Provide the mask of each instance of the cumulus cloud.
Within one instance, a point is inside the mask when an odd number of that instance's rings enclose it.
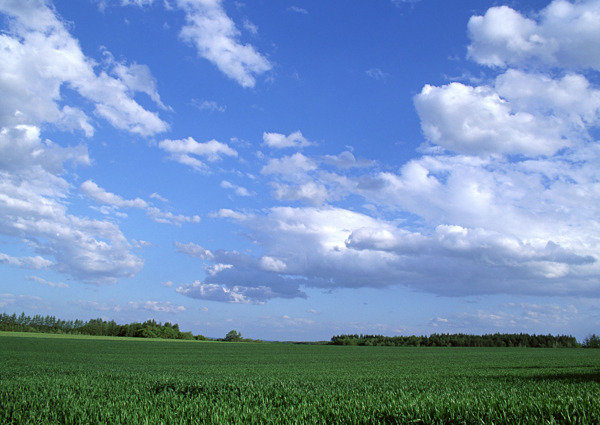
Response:
[[[283,134],[279,133],[275,133],[263,132],[263,143],[267,146],[278,149],[291,147],[296,148],[301,148],[313,145],[314,143],[309,141],[304,137],[300,131],[296,131],[287,136]]]
[[[143,136],[151,136],[166,130],[168,126],[158,115],[142,106],[134,98],[139,92],[145,95],[160,108],[168,109],[161,100],[151,73],[145,65],[118,62],[104,49],[104,61],[99,63],[87,57],[62,20],[48,3],[42,0],[1,2],[0,10],[5,16],[3,31],[0,35],[0,116],[0,234],[23,241],[25,247],[37,255],[29,257],[3,257],[3,261],[20,267],[33,268],[47,267],[85,282],[98,283],[113,283],[119,278],[132,276],[142,268],[143,261],[131,253],[132,247],[117,225],[109,221],[95,220],[74,215],[68,211],[71,188],[66,167],[91,164],[86,146],[62,146],[42,137],[40,129],[49,127],[62,131],[80,131],[87,137],[93,136],[98,118],[118,129]],[[142,199],[127,200],[101,189],[89,180],[82,188],[98,201],[114,207],[145,207]],[[64,96],[65,91],[72,91],[86,101],[74,106],[70,98]]]
[[[177,292],[192,298],[233,303],[254,303],[261,304],[273,298],[287,298],[306,297],[305,293],[299,289],[299,282],[294,278],[282,273],[287,270],[286,264],[277,256],[265,256],[258,258],[235,251],[228,251],[224,250],[210,251],[194,243],[177,243],[175,245],[180,253],[205,261],[206,280],[202,281],[198,280],[189,284],[183,284],[175,288]]]
[[[537,116],[528,111],[514,110],[508,101],[500,97],[496,91],[486,86],[473,87],[458,83],[453,83],[440,87],[426,85],[415,99],[415,105],[421,119],[421,123],[425,137],[433,143],[454,152],[472,155],[501,154],[550,155],[569,145],[560,122],[553,117]]]
[[[597,53],[600,49],[600,2],[596,0],[581,1],[572,3],[565,0],[555,0],[535,16],[528,18],[507,6],[492,7],[482,16],[473,16],[467,25],[472,42],[468,49],[470,57],[483,65],[499,67],[514,66],[540,66],[568,68],[585,68],[600,69],[600,58]]]
[[[300,201],[304,203],[317,206],[322,205],[329,199],[329,194],[327,188],[322,184],[312,181],[310,181],[299,185],[295,185],[275,184],[275,195],[277,199],[291,201]]]
[[[78,217],[68,213],[64,200],[69,196],[69,183],[60,175],[66,162],[88,163],[87,149],[80,147],[58,147],[48,141],[41,141],[38,127],[20,126],[0,130],[0,158],[11,158],[11,162],[0,161],[0,234],[24,240],[29,248],[38,254],[33,261],[4,259],[22,267],[50,266],[55,270],[68,274],[80,280],[97,283],[114,282],[117,278],[131,276],[141,269],[143,261],[130,253],[131,245],[114,223]]]
[[[148,69],[144,66],[135,64],[130,66],[116,63],[112,60],[107,62],[108,68],[95,73],[95,63],[84,55],[77,40],[71,36],[63,23],[43,0],[30,0],[22,2],[11,1],[2,3],[0,10],[9,17],[9,30],[0,36],[0,60],[3,65],[0,71],[0,90],[3,94],[3,99],[0,103],[0,124],[4,126],[25,125],[37,125],[42,122],[51,123],[60,128],[80,130],[90,137],[94,131],[92,121],[86,112],[70,105],[59,106],[61,102],[61,88],[66,87],[76,91],[95,106],[94,112],[115,127],[144,136],[151,135],[165,131],[169,126],[154,113],[147,110],[134,100],[134,92],[143,92],[149,95],[159,106],[163,107]]]
[[[237,82],[244,87],[254,87],[256,82],[255,77],[270,70],[272,66],[268,59],[255,50],[254,46],[247,44],[242,44],[239,40],[240,32],[233,21],[227,15],[220,0],[197,1],[193,0],[176,0],[177,5],[186,12],[186,24],[182,29],[180,35],[183,40],[196,46],[198,54],[216,65],[220,71]]]
[[[255,211],[221,210],[216,216],[236,221],[260,250],[260,257],[216,249],[197,256],[215,264],[206,280],[180,289],[198,297],[233,301],[231,292],[252,299],[247,291],[263,286],[274,294],[288,288],[287,296],[303,296],[302,288],[381,287],[397,285],[448,296],[501,293],[557,296],[597,294],[600,283],[599,205],[600,149],[596,138],[600,115],[600,98],[595,76],[594,54],[580,55],[595,48],[596,40],[570,56],[566,50],[578,48],[570,34],[594,34],[600,26],[594,26],[599,1],[555,2],[530,19],[507,7],[491,8],[484,17],[474,17],[469,25],[472,42],[468,55],[481,64],[494,67],[499,73],[480,85],[452,82],[442,86],[426,85],[414,100],[428,144],[422,147],[421,155],[403,164],[398,170],[364,170],[351,153],[315,158],[300,153],[267,160],[260,173],[272,179],[273,194],[279,201],[302,201],[311,207],[277,207]],[[352,211],[327,203],[361,196],[370,209]],[[292,145],[283,134],[262,137],[274,147]],[[574,26],[568,30],[555,17],[561,15]],[[435,322],[440,325],[457,319],[441,317]],[[534,308],[524,316],[533,323]],[[506,315],[504,323],[517,316]],[[265,302],[266,295],[254,298]]]
[[[237,157],[237,152],[226,144],[213,140],[203,143],[198,142],[191,137],[185,139],[175,140],[166,139],[158,143],[158,146],[170,154],[170,158],[185,165],[187,165],[197,170],[206,170],[207,165],[195,157],[204,157],[210,162],[214,162],[222,159],[222,156],[228,156]]]
[[[300,175],[302,175],[308,171],[316,170],[317,166],[316,162],[301,153],[297,153],[289,156],[271,159],[261,170],[261,174],[273,174],[284,175],[294,177]]]
[[[431,224],[416,231],[402,222],[372,218],[368,215],[334,207],[304,208],[279,207],[263,212],[226,214],[247,228],[252,239],[266,253],[260,257],[225,251],[208,251],[203,248],[188,249],[191,255],[228,267],[212,271],[210,279],[195,286],[197,291],[207,284],[220,285],[219,295],[223,288],[245,294],[244,288],[255,288],[259,282],[271,282],[266,285],[274,294],[294,282],[296,297],[302,294],[298,286],[326,288],[385,287],[399,284],[421,290],[447,295],[510,293],[545,295],[590,294],[597,290],[598,257],[600,253],[592,235],[587,237],[590,228],[595,228],[593,213],[586,212],[578,218],[554,211],[542,224],[538,219],[540,208],[549,212],[557,208],[548,202],[562,202],[562,198],[551,201],[551,189],[543,195],[545,202],[527,198],[535,178],[527,182],[531,168],[521,174],[516,168],[504,175],[496,169],[480,175],[482,160],[462,164],[466,169],[454,171],[459,175],[435,179],[433,184],[428,181],[429,168],[441,158],[426,158],[406,166],[403,175],[381,176],[394,184],[392,191],[386,188],[363,194],[367,199],[378,192],[377,204],[393,208],[396,202],[403,205],[399,209],[417,213]],[[474,183],[489,184],[487,201],[481,189],[471,187]],[[562,223],[570,223],[570,232],[557,233],[555,229],[565,227]],[[445,165],[444,173],[449,174],[460,162]],[[267,280],[263,272],[278,273],[277,279]],[[196,292],[197,298],[209,298],[208,292]],[[210,286],[212,299],[217,286]],[[520,202],[527,203],[527,207],[519,207]],[[576,209],[577,199],[570,204]],[[516,182],[521,189],[515,192]],[[512,193],[503,190],[512,187]]]

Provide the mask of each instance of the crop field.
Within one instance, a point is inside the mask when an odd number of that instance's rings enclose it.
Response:
[[[2,333],[0,339],[0,424],[230,424],[264,424],[268,423],[295,424],[540,424],[545,423],[600,424],[600,350],[585,349],[369,347],[302,345],[275,343],[227,343],[80,337]]]

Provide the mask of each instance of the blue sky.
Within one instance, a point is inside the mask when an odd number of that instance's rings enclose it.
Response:
[[[600,329],[600,88],[600,1],[352,1],[84,0],[0,0],[0,311],[48,314],[67,319],[100,317],[122,323],[150,319],[180,323],[181,329],[218,338],[234,328],[249,338],[285,340],[322,340],[341,333],[413,334],[517,332],[571,334],[580,339]]]

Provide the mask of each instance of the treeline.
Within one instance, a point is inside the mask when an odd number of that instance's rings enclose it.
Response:
[[[330,343],[334,345],[379,346],[417,346],[436,347],[523,347],[546,348],[573,348],[583,346],[572,336],[561,335],[555,336],[551,335],[507,334],[496,333],[483,335],[457,334],[433,334],[429,336],[394,336],[345,334],[332,337]]]
[[[181,332],[178,324],[172,324],[168,322],[162,323],[151,320],[141,323],[136,322],[124,325],[118,324],[114,321],[106,321],[100,318],[87,321],[77,320],[64,320],[58,319],[54,316],[46,316],[36,315],[32,317],[23,314],[19,315],[2,313],[0,317],[0,331],[37,332],[46,333],[103,336],[179,339],[186,340],[207,340],[203,335],[194,335],[190,332]]]

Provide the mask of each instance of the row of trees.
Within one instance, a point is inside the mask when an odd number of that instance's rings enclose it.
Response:
[[[433,346],[456,347],[525,347],[548,348],[573,348],[583,346],[572,336],[561,335],[555,336],[551,335],[507,334],[496,333],[483,335],[457,334],[433,334],[429,336],[397,336],[391,337],[379,335],[345,334],[332,337],[330,343],[334,345],[383,346]],[[584,347],[589,346],[584,342]]]
[[[0,331],[10,331],[73,334],[103,336],[119,336],[130,337],[202,340],[208,339],[202,335],[194,335],[190,332],[181,332],[178,325],[167,322],[162,323],[151,320],[141,323],[136,322],[129,324],[121,325],[113,321],[106,321],[100,318],[87,321],[77,320],[71,320],[67,321],[58,319],[54,316],[46,316],[36,315],[32,317],[23,314],[19,315],[2,313],[0,317]]]

